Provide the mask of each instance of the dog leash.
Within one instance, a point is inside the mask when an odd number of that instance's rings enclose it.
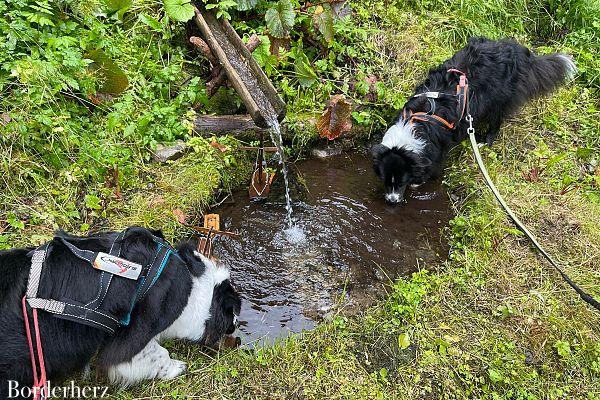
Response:
[[[38,321],[37,309],[32,309],[35,338],[35,352],[34,349],[34,341],[33,343],[31,328],[29,322],[29,317],[27,311],[26,298],[25,295],[22,299],[22,310],[24,318],[26,336],[29,349],[33,378],[33,384],[31,389],[33,392],[33,400],[46,399],[48,387],[47,385],[46,372],[43,351]],[[38,376],[38,370],[36,364],[36,352],[37,354],[37,364],[39,364],[39,370],[40,374]]]
[[[509,216],[520,230],[525,234],[535,247],[558,272],[561,276],[579,295],[581,299],[600,312],[600,302],[584,291],[570,279],[568,275],[559,267],[557,262],[547,253],[534,236],[526,227],[514,213],[505,201],[492,181],[485,166],[479,150],[478,144],[475,137],[475,130],[473,126],[473,119],[468,110],[465,119],[469,124],[467,131],[476,161],[486,183],[504,210]]]

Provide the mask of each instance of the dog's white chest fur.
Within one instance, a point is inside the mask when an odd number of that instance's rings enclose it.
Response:
[[[395,148],[403,148],[418,154],[421,153],[425,146],[425,141],[414,136],[412,123],[401,119],[389,128],[383,137],[382,144],[390,149]]]

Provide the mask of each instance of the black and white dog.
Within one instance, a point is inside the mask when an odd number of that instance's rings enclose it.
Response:
[[[397,203],[403,200],[407,186],[420,184],[439,177],[449,150],[468,137],[466,131],[469,124],[465,120],[466,113],[456,97],[461,74],[464,73],[468,81],[468,109],[473,118],[476,129],[486,133],[478,137],[478,141],[492,145],[503,121],[517,111],[529,100],[550,92],[572,77],[576,71],[575,65],[568,56],[561,54],[537,56],[528,49],[510,40],[493,41],[483,38],[472,38],[465,47],[437,68],[430,71],[427,80],[416,88],[415,93],[404,106],[396,123],[387,130],[381,143],[372,148],[374,172],[384,181],[387,202]],[[415,113],[422,114],[421,118],[411,118]]]
[[[106,374],[111,382],[125,386],[147,379],[170,379],[185,373],[186,363],[170,358],[168,351],[160,345],[160,341],[168,338],[185,339],[202,345],[213,346],[226,335],[234,332],[241,305],[240,297],[231,285],[229,271],[195,251],[198,242],[191,240],[176,246],[177,256],[168,258],[160,276],[142,299],[131,309],[131,298],[136,295],[136,281],[119,277],[113,277],[101,308],[115,315],[124,315],[130,310],[129,325],[119,327],[112,335],[102,330],[65,319],[58,318],[47,312],[39,311],[39,325],[48,380],[58,382],[86,366],[96,353],[99,370]],[[31,248],[0,251],[0,398],[6,398],[9,381],[18,382],[21,387],[31,387],[33,379],[31,360],[25,332],[21,301],[25,293],[32,260]],[[61,238],[81,249],[97,252],[108,252],[118,233],[104,233],[82,238],[59,233],[50,243],[44,265],[39,292],[47,298],[93,301],[98,291],[98,271],[72,253]],[[122,239],[121,254],[123,258],[147,266],[156,255],[154,238],[162,236],[160,232],[134,227],[128,229]]]

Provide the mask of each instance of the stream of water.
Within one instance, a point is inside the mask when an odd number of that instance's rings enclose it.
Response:
[[[292,205],[292,200],[290,192],[290,187],[288,173],[288,169],[286,163],[280,124],[275,116],[270,116],[268,122],[271,127],[271,138],[277,150],[277,153],[282,172],[284,183],[285,192],[287,229],[285,231],[288,241],[295,244],[303,242],[305,238],[304,232],[298,226],[294,224],[292,217],[293,210]]]

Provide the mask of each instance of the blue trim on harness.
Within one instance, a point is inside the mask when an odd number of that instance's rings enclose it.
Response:
[[[167,252],[166,252],[160,265],[145,292],[141,296],[140,294],[148,276],[143,277],[138,284],[135,295],[132,299],[131,303],[130,308],[127,314],[119,323],[123,326],[128,326],[130,322],[132,312],[135,306],[138,302],[154,285],[162,273],[171,255],[174,254],[179,257],[179,255],[170,248],[168,248]],[[159,253],[164,245],[160,242],[156,242],[158,246],[156,251]]]
[[[163,261],[151,283],[148,289],[150,289],[156,282],[160,276],[169,259],[171,254],[173,253],[172,250],[169,249],[166,254]]]

